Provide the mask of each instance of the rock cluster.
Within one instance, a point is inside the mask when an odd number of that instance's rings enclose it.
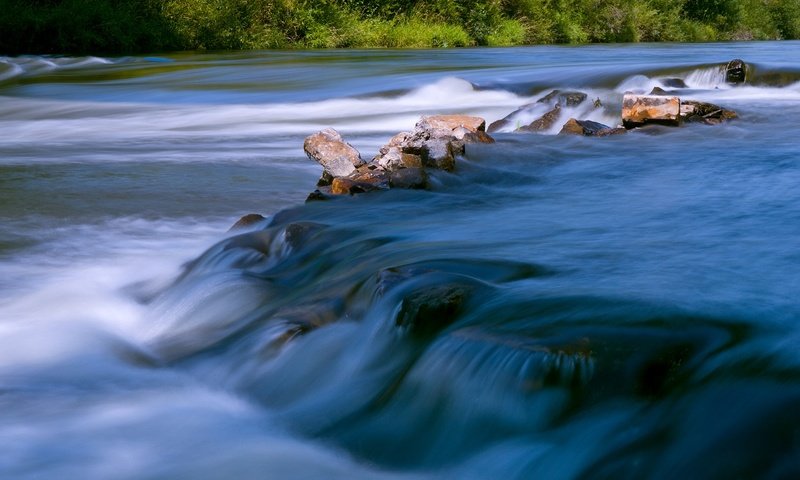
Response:
[[[466,143],[493,143],[494,139],[485,132],[485,120],[479,117],[463,115],[436,115],[422,117],[412,132],[401,132],[391,138],[371,161],[365,163],[357,150],[344,140],[338,132],[329,128],[307,137],[304,143],[304,149],[308,157],[323,166],[323,173],[317,185],[318,189],[309,196],[310,201],[324,199],[331,195],[347,195],[391,188],[424,189],[428,187],[428,169],[451,171],[455,169],[457,156],[464,154]]]

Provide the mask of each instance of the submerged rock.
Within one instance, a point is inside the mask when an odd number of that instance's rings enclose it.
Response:
[[[332,177],[343,177],[355,172],[356,168],[366,163],[361,158],[359,152],[349,144],[345,142],[337,131],[331,128],[327,128],[306,138],[304,144],[304,150],[309,158],[323,166],[325,172]]]
[[[463,305],[469,293],[469,287],[455,284],[456,285],[440,285],[415,291],[407,295],[403,299],[395,321],[396,325],[408,329],[413,335],[429,335],[435,333],[452,323],[460,312]]]
[[[679,78],[666,78],[661,80],[661,82],[665,87],[670,88],[679,88],[681,89],[688,88],[688,86],[683,79]]]
[[[405,168],[391,172],[389,182],[389,183],[392,188],[414,189],[428,189],[428,176],[426,172],[423,168]]]
[[[232,231],[237,230],[244,229],[267,219],[263,215],[254,213],[250,213],[241,217],[228,231]]]
[[[624,127],[628,129],[641,126],[648,124],[656,124],[672,126],[676,126],[680,124],[680,99],[674,96],[670,97],[647,95],[637,95],[628,93],[624,95],[622,109],[622,122]]]

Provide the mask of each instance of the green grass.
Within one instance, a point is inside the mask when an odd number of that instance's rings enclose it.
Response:
[[[794,0],[399,0],[0,0],[0,54],[46,53],[81,54],[133,53],[184,50],[222,50],[284,48],[432,48],[474,46],[504,46],[547,43],[640,42],[649,41],[714,41],[800,38],[800,1]]]

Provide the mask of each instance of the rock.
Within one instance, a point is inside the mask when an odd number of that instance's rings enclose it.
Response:
[[[571,118],[564,125],[558,135],[565,135],[569,134],[573,135],[592,136],[607,136],[625,133],[627,129],[621,128],[613,128],[597,122],[586,120],[581,121]]]
[[[267,219],[262,215],[253,213],[242,216],[228,231],[232,231],[246,228],[251,226]]]
[[[389,183],[392,188],[416,189],[424,189],[428,188],[428,178],[427,174],[423,168],[406,168],[393,171],[390,175]]]
[[[637,95],[628,93],[623,96],[622,115],[623,126],[628,129],[645,125],[646,124],[658,124],[672,126],[676,126],[680,124],[680,99],[677,97],[653,96]]]
[[[681,117],[683,121],[691,123],[694,122],[700,122],[708,124],[718,124],[724,121],[728,121],[739,117],[736,112],[723,108],[714,104],[690,100],[686,100],[681,103]]]
[[[688,86],[683,79],[679,78],[666,78],[661,80],[661,82],[665,87],[670,88],[688,88]]]
[[[380,154],[373,159],[373,164],[386,171],[392,171],[405,168],[417,168],[422,166],[422,158],[418,155],[404,152],[401,146],[393,146],[391,147],[382,149],[385,153]]]
[[[731,85],[739,85],[745,83],[747,74],[747,65],[740,58],[729,61],[725,68],[725,82]]]
[[[317,189],[308,195],[305,201],[307,203],[314,201],[324,201],[329,200],[332,198],[330,194],[330,187],[323,187],[325,190],[325,192],[321,191],[321,189]]]
[[[450,324],[456,319],[469,293],[469,288],[463,285],[452,284],[448,285],[440,285],[414,291],[404,297],[395,320],[397,326],[407,328],[412,335],[425,336],[433,334]]]
[[[304,149],[309,158],[319,163],[330,176],[335,177],[341,177],[346,176],[354,172],[356,168],[364,164],[358,151],[349,144],[345,142],[337,131],[331,128],[328,128],[306,138],[304,144]]]
[[[317,182],[317,187],[330,186],[331,183],[334,177],[327,172],[328,171],[323,170],[323,172],[320,178]]]
[[[561,106],[557,103],[552,110],[544,114],[543,116],[526,126],[521,127],[516,131],[521,131],[534,132],[548,130],[556,124],[561,114]]]
[[[364,175],[358,175],[349,177],[335,177],[330,187],[332,195],[351,195],[388,188],[388,181],[382,177],[371,177]]]
[[[431,116],[423,116],[414,129],[417,131],[426,131],[430,132],[445,131],[451,132],[459,127],[463,127],[472,132],[485,131],[485,120],[480,117],[461,115],[435,115]]]
[[[559,90],[554,90],[537,101],[537,103],[550,103],[555,100],[558,105],[567,106],[577,106],[587,99],[587,94],[579,91],[569,91],[563,92]]]
[[[667,96],[671,94],[660,87],[657,86],[653,88],[649,94],[651,96]]]
[[[453,171],[455,168],[455,155],[464,153],[464,147],[463,142],[457,145],[455,151],[451,142],[447,139],[435,139],[424,142],[421,156],[424,166],[435,168],[447,171]]]

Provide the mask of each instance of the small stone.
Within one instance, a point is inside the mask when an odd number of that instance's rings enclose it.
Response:
[[[253,213],[242,216],[228,231],[232,231],[246,228],[265,220],[267,219],[262,215]]]
[[[689,100],[684,100],[681,105],[681,116],[682,120],[688,123],[692,123],[697,122],[709,124],[718,124],[724,121],[728,121],[738,118],[737,113],[714,104],[704,102]]]
[[[319,188],[308,195],[305,201],[307,203],[315,201],[322,201],[331,200],[331,195],[323,193]],[[329,187],[325,189],[329,192]]]

